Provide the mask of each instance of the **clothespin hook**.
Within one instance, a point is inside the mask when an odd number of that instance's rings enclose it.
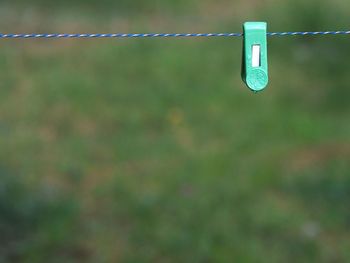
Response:
[[[257,92],[263,90],[267,86],[268,82],[268,71],[267,48],[267,23],[263,22],[246,22],[243,26],[243,47],[242,70],[242,79],[246,84],[252,91]]]

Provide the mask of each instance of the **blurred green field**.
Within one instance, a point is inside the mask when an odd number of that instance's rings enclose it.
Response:
[[[270,86],[263,93],[253,94],[241,83],[240,72],[242,42],[238,38],[94,40],[1,40],[0,59],[0,262],[263,262],[350,262],[350,171],[350,91],[349,36],[328,37],[289,37],[269,39]],[[243,21],[262,20],[269,22],[270,31],[331,30],[349,29],[347,11],[350,7],[349,1],[269,1],[169,1],[150,0],[144,1],[62,1],[55,3],[45,1],[3,0],[0,5],[0,25],[3,33],[188,32],[240,32]]]

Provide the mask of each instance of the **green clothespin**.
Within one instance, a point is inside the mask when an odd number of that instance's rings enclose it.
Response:
[[[252,91],[257,92],[263,90],[267,86],[268,82],[268,74],[267,51],[267,23],[263,22],[246,22],[243,26],[244,37],[243,44],[242,74],[242,79]]]

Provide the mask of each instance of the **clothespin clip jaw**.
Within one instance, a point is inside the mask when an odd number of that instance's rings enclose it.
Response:
[[[242,79],[246,84],[252,91],[257,92],[261,91],[267,86],[268,82],[268,71],[267,48],[267,23],[263,22],[246,22],[243,26],[243,47],[242,70]]]

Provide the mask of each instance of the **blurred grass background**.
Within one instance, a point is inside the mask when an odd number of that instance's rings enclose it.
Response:
[[[350,190],[350,88],[349,40],[347,36],[325,37],[277,37],[269,39],[270,85],[265,92],[257,94],[250,93],[240,80],[241,38],[182,39],[76,40],[0,40],[0,262],[311,262],[350,262],[349,208]],[[349,2],[345,0],[327,1],[282,1],[136,0],[43,1],[2,0],[0,6],[0,26],[3,33],[215,32],[240,32],[243,21],[259,20],[268,21],[270,31],[336,30],[349,29],[348,16]]]

